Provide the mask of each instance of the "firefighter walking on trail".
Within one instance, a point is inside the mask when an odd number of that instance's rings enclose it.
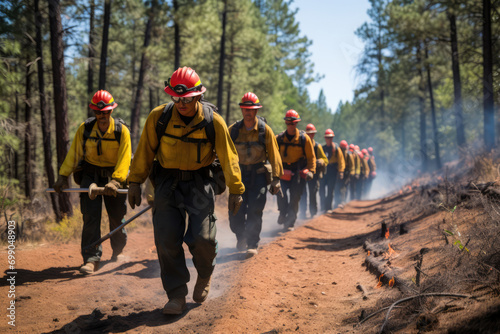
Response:
[[[325,145],[323,145],[323,150],[327,157],[329,162],[327,166],[327,170],[326,175],[320,185],[320,195],[322,211],[327,211],[332,209],[333,200],[335,188],[337,185],[337,179],[342,180],[344,176],[345,162],[342,151],[338,145],[333,142],[334,134],[333,130],[327,129],[325,132]]]
[[[253,92],[248,92],[242,98],[240,105],[243,118],[229,127],[229,132],[237,150],[245,191],[242,196],[243,200],[242,206],[236,215],[229,214],[230,227],[237,239],[237,250],[242,251],[247,251],[247,258],[256,255],[262,227],[262,218],[267,196],[267,185],[270,185],[269,192],[274,195],[278,194],[281,188],[280,178],[283,174],[282,163],[277,142],[274,133],[262,117],[256,115],[262,106],[257,96]],[[267,159],[270,164],[265,164]]]
[[[299,206],[299,202],[305,186],[306,182],[313,179],[316,168],[316,157],[314,153],[314,148],[311,139],[304,132],[297,129],[297,123],[301,120],[299,114],[292,109],[287,111],[284,118],[287,129],[277,136],[277,140],[284,169],[284,173],[281,179],[281,183],[283,191],[283,197],[278,196],[278,209],[280,212],[278,220],[278,224],[283,225],[285,231],[293,231]]]
[[[131,142],[129,130],[120,119],[111,117],[113,110],[118,106],[110,93],[104,90],[100,90],[94,94],[89,107],[94,110],[95,116],[88,119],[79,126],[69,151],[59,171],[58,179],[54,185],[54,191],[59,192],[69,187],[68,177],[73,173],[75,182],[83,188],[87,188],[93,183],[105,187],[104,196],[98,196],[94,199],[90,198],[88,193],[80,193],[80,204],[83,217],[83,223],[81,247],[84,264],[79,271],[84,274],[91,274],[98,270],[102,254],[102,246],[88,249],[83,249],[101,238],[101,220],[103,199],[108,214],[111,231],[119,226],[126,213],[126,194],[117,194],[117,190],[123,186],[126,180],[130,165],[131,157]],[[111,260],[116,262],[121,254],[127,240],[125,228],[117,232],[110,239],[113,252]]]
[[[305,220],[306,216],[307,208],[308,198],[309,200],[309,211],[311,218],[315,216],[318,210],[317,203],[317,198],[320,180],[323,178],[328,162],[328,160],[325,154],[321,145],[314,140],[315,134],[317,133],[316,129],[314,125],[310,123],[306,127],[306,133],[310,138],[313,144],[315,156],[316,156],[316,172],[312,180],[307,181],[307,186],[305,186],[300,202],[300,217]]]
[[[216,107],[200,99],[206,90],[196,72],[192,68],[184,67],[176,70],[166,83],[165,92],[170,95],[173,102],[156,107],[149,115],[145,123],[138,146],[133,159],[129,179],[129,202],[132,208],[141,204],[141,185],[150,175],[154,188],[154,202],[153,217],[154,237],[160,265],[162,283],[169,299],[162,312],[166,314],[182,314],[186,308],[187,283],[190,279],[190,274],[186,264],[183,243],[186,243],[193,257],[193,263],[198,275],[193,294],[193,300],[198,303],[204,302],[208,295],[217,252],[216,229],[214,210],[215,195],[221,192],[226,186],[218,181],[222,178],[229,189],[228,207],[231,214],[236,214],[242,201],[241,195],[245,190],[241,177],[237,153],[223,118],[215,112]],[[221,165],[213,163],[217,155]]]
[[[354,177],[355,173],[355,164],[354,157],[349,150],[348,144],[346,140],[342,140],[339,145],[343,154],[345,162],[345,166],[344,177],[340,182],[339,186],[336,187],[335,203],[335,207],[339,207],[339,206],[343,207],[347,201],[347,197],[349,184]]]

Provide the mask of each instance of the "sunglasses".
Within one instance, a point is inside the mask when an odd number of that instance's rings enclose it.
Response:
[[[110,114],[112,110],[94,110],[95,115],[99,115],[103,114],[106,115]]]
[[[179,103],[181,100],[183,104],[187,104],[191,103],[194,99],[196,97],[179,97],[171,96],[172,101],[175,103]]]

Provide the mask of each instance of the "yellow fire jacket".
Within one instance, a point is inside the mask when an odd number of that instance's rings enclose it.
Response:
[[[283,174],[283,168],[279,150],[275,135],[271,128],[265,123],[265,148],[261,145],[254,145],[248,146],[244,143],[259,143],[259,135],[258,122],[256,118],[255,126],[252,129],[248,130],[243,125],[239,130],[235,146],[238,153],[239,161],[240,165],[251,165],[264,162],[268,160],[272,167],[272,178],[280,178]],[[230,134],[235,124],[232,124],[228,129]]]
[[[355,170],[354,175],[360,175],[361,169],[361,161],[359,156],[356,152],[352,151],[350,151],[351,154],[353,158],[355,166]]]
[[[338,172],[344,172],[345,168],[345,160],[341,149],[336,143],[332,143],[332,146],[330,146],[324,145],[324,149],[325,153],[328,153],[327,150],[330,150],[331,154],[330,155],[329,164],[333,164],[338,163],[337,168]]]
[[[209,165],[214,161],[217,154],[222,167],[227,185],[231,194],[240,194],[244,193],[245,188],[241,180],[241,174],[237,152],[229,135],[226,124],[221,116],[217,113],[213,113],[213,121],[215,132],[215,151],[211,143],[201,144],[200,155],[200,160],[198,164],[198,144],[183,141],[163,135],[159,144],[156,129],[156,125],[166,105],[166,104],[157,107],[150,113],[145,123],[138,146],[133,158],[129,178],[129,182],[143,183],[148,176],[155,157],[155,151],[158,146],[156,158],[163,168],[190,171],[196,170]],[[164,133],[179,137],[192,131],[193,127],[203,121],[204,117],[202,105],[199,101],[196,106],[197,112],[192,121],[187,125],[183,122],[174,104],[171,118]],[[187,138],[207,139],[206,132],[204,127],[190,134]]]
[[[314,148],[311,140],[308,136],[304,134],[305,140],[306,140],[305,144],[304,151],[303,150],[300,141],[300,133],[297,128],[295,135],[290,142],[285,133],[283,136],[283,142],[284,144],[279,147],[281,158],[283,163],[291,164],[296,162],[300,159],[304,157],[304,152],[305,150],[305,157],[307,160],[307,164],[306,168],[313,173],[317,172],[316,171],[316,157],[314,152]],[[287,144],[293,144],[294,146],[285,145]]]
[[[345,149],[341,148],[342,152],[344,156],[345,162],[345,171],[349,173],[350,175],[354,175],[355,173],[355,165],[354,156],[347,151],[347,149]]]
[[[370,169],[368,163],[368,159],[364,157],[359,159],[361,160],[361,174],[362,175],[367,179],[370,173]]]
[[[314,139],[312,139],[313,146],[315,149],[316,160],[321,159],[324,161],[326,167],[327,164],[328,166],[328,159],[325,154],[321,145],[317,143],[316,143]]]
[[[122,125],[120,144],[116,141],[114,132],[115,128],[115,120],[110,116],[110,124],[106,132],[102,134],[99,129],[96,121],[89,136],[94,137],[110,139],[101,141],[102,153],[99,155],[97,150],[98,144],[97,140],[87,139],[85,145],[85,156],[84,158],[83,135],[85,128],[85,122],[81,124],[78,128],[71,146],[67,155],[59,171],[59,175],[69,176],[75,169],[82,159],[93,165],[101,167],[115,167],[111,178],[123,183],[126,180],[130,165],[132,153],[131,146],[130,131],[126,126]]]
[[[375,158],[372,154],[371,156],[370,154],[368,163],[370,168],[370,173],[376,171],[376,167]]]

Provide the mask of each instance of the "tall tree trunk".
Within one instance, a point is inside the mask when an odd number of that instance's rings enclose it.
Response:
[[[226,27],[227,19],[226,21],[227,15],[227,0],[224,0],[224,7],[222,15],[222,33],[220,43],[219,76],[218,85],[217,105],[220,109],[223,101],[223,94],[224,74],[225,56],[226,58],[225,51]],[[219,111],[222,112],[222,110]]]
[[[234,44],[232,41],[232,37],[234,37],[235,36],[231,36],[231,40],[230,39],[231,44],[230,57],[228,60],[229,61],[228,80],[227,96],[226,103],[226,123],[230,125],[230,114],[232,99],[231,95],[232,87],[232,81],[233,63],[234,57],[233,59],[234,51]]]
[[[29,61],[29,57],[27,55],[26,68],[25,107],[25,127],[24,146],[25,162],[24,166],[25,188],[25,195],[27,199],[32,200],[32,183],[33,185],[32,176],[32,158],[31,141],[32,137],[31,130],[31,84],[31,77]]]
[[[49,0],[49,15],[51,43],[53,83],[54,101],[54,107],[56,123],[56,146],[58,166],[61,166],[68,152],[69,143],[68,124],[67,99],[67,95],[65,77],[64,59],[63,32],[61,20],[61,12],[59,0]],[[71,205],[68,193],[61,193],[59,196],[59,203],[61,212],[70,216],[73,214]]]
[[[459,61],[458,44],[457,38],[456,17],[449,9],[447,14],[450,24],[451,52],[452,50],[452,66],[454,89],[454,104],[456,125],[457,137],[457,143],[459,147],[459,151],[466,143],[463,118],[462,95],[460,73]]]
[[[495,145],[495,125],[494,102],[493,77],[493,67],[492,44],[491,19],[491,5],[490,0],[483,0],[483,70],[483,101],[484,123],[484,140],[486,148],[489,152]]]
[[[420,114],[420,146],[422,158],[422,166],[421,168],[422,172],[426,172],[428,168],[428,161],[427,138],[426,120],[425,107],[425,81],[423,73],[422,52],[420,44],[417,49],[417,56],[416,54],[417,62],[417,70],[419,78],[418,93],[418,98]]]
[[[54,171],[52,165],[51,133],[50,128],[50,119],[47,102],[45,95],[44,70],[44,59],[42,49],[43,51],[42,24],[42,20],[41,13],[39,9],[39,0],[34,0],[35,8],[36,38],[36,52],[39,59],[37,63],[38,69],[38,79],[39,95],[41,119],[41,125],[44,156],[44,161],[45,171],[47,175],[48,183],[49,187],[53,187],[55,180]],[[50,197],[54,213],[58,222],[60,221],[62,217],[60,213],[56,193],[50,193]]]
[[[93,64],[95,56],[94,41],[94,27],[95,5],[95,0],[90,0],[90,23],[89,32],[88,55],[88,67],[87,90],[87,97],[89,102],[92,99],[94,92],[93,82],[94,78],[94,73]],[[94,114],[93,110],[89,106],[87,110],[88,112],[88,117],[92,117]]]
[[[433,90],[431,75],[430,64],[428,60],[428,49],[426,44],[425,49],[426,68],[427,74],[427,80],[429,92],[431,109],[432,124],[433,128],[434,146],[436,158],[436,166],[438,170],[442,168],[439,145],[439,136],[436,119],[435,105],[434,101]]]
[[[148,64],[147,52],[147,48],[150,44],[151,34],[152,27],[156,12],[157,2],[156,0],[151,1],[151,7],[149,13],[149,17],[146,25],[144,41],[142,52],[140,68],[139,72],[139,76],[134,103],[131,116],[131,133],[132,147],[135,148],[139,140],[139,124],[140,110],[142,99],[144,80],[145,75]]]
[[[152,88],[150,86],[149,91],[149,110],[153,110],[155,108],[154,99],[154,92]]]
[[[102,44],[100,61],[99,84],[99,89],[105,89],[106,81],[107,57],[109,34],[110,19],[111,5],[112,0],[105,0],[104,11],[104,19],[102,40]]]
[[[173,0],[174,14],[174,71],[180,67],[181,46],[180,45],[180,29],[178,21],[178,0]]]

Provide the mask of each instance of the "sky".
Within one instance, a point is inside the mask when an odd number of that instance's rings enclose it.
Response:
[[[358,58],[363,49],[363,43],[355,35],[356,29],[369,20],[367,13],[370,5],[368,0],[294,0],[291,8],[300,8],[295,18],[299,23],[301,34],[307,36],[313,43],[309,50],[312,54],[310,59],[314,64],[315,72],[325,76],[320,82],[311,84],[308,89],[311,100],[316,101],[322,88],[329,108],[334,112],[340,102],[352,101],[354,90],[357,86],[355,68]]]

